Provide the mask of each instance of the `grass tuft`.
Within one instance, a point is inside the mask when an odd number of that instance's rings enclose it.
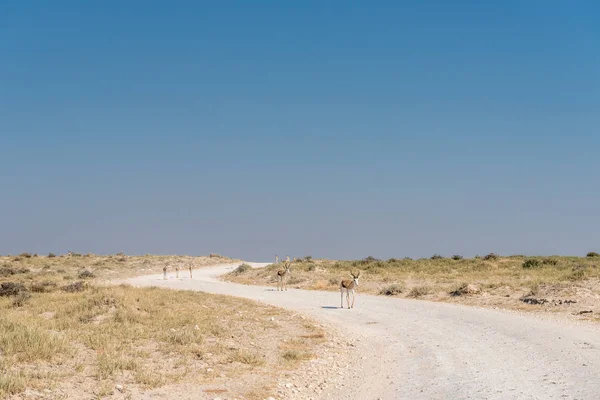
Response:
[[[405,288],[403,285],[399,284],[392,284],[382,288],[379,293],[380,295],[393,296],[398,295],[404,292]]]
[[[421,286],[416,286],[412,288],[411,289],[407,295],[407,297],[415,298],[419,298],[427,295],[431,292],[431,288],[428,286],[425,285]]]
[[[243,274],[252,269],[252,267],[248,264],[244,263],[240,265],[233,271],[232,270],[232,274],[237,275]]]

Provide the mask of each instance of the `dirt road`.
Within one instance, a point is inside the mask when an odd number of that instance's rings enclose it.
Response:
[[[312,394],[312,398],[393,399],[600,399],[600,331],[596,325],[526,316],[517,313],[414,300],[388,298],[358,294],[354,310],[340,309],[340,293],[298,290],[290,289],[286,292],[277,292],[272,287],[248,286],[222,282],[216,277],[232,270],[236,264],[195,270],[193,281],[187,278],[163,280],[161,275],[140,276],[126,281],[135,286],[154,286],[193,290],[244,297],[299,311],[315,319],[336,327],[357,342],[361,366],[351,366],[342,379],[347,383],[344,387],[336,386],[320,395]],[[309,398],[308,394],[293,397]],[[266,264],[252,264],[257,268]]]

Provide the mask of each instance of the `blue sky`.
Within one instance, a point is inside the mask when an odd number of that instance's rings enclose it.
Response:
[[[580,254],[599,249],[600,159],[600,6],[595,1],[448,1],[156,2],[9,1],[0,3],[0,217],[0,253],[57,252],[205,254],[215,252],[258,261],[285,254],[333,258],[390,257],[496,253],[509,254]]]

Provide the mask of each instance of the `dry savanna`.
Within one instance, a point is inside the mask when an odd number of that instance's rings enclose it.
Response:
[[[217,255],[202,257],[171,256],[81,255],[72,253],[63,256],[26,254],[0,257],[0,399],[40,398],[148,398],[158,396],[168,398],[183,393],[194,398],[215,397],[262,399],[274,393],[278,375],[295,369],[302,361],[312,357],[314,349],[324,341],[325,334],[311,321],[281,309],[238,298],[194,292],[109,284],[113,279],[160,272],[167,265],[171,276],[179,265],[183,275],[191,265],[196,268],[233,261]]]
[[[372,257],[350,261],[315,259],[309,256],[293,260],[287,283],[290,288],[339,291],[340,281],[349,278],[352,271],[361,271],[358,292],[378,295],[462,303],[472,305],[534,311],[548,311],[574,314],[581,318],[599,320],[597,305],[600,298],[600,254],[591,252],[583,257],[571,257],[553,256],[546,257],[508,256],[504,257],[492,253],[485,256],[467,259],[460,256],[444,257],[436,254],[429,258],[414,260],[408,258],[383,260]],[[263,285],[275,285],[277,281],[277,271],[283,268],[279,262],[261,269],[239,268],[225,278],[236,283]]]

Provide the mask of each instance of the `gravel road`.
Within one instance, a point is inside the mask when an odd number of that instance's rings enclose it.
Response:
[[[347,369],[346,386],[335,386],[319,395],[311,394],[315,398],[384,399],[565,399],[600,400],[600,331],[595,324],[541,317],[510,312],[423,301],[380,297],[358,294],[354,310],[340,309],[340,293],[290,289],[286,292],[277,292],[271,287],[239,285],[220,281],[217,277],[232,270],[238,263],[195,270],[193,281],[188,278],[163,280],[161,275],[140,276],[125,281],[136,286],[153,286],[202,291],[248,298],[300,312],[336,329],[356,341],[360,364]],[[256,268],[267,264],[251,263]]]

